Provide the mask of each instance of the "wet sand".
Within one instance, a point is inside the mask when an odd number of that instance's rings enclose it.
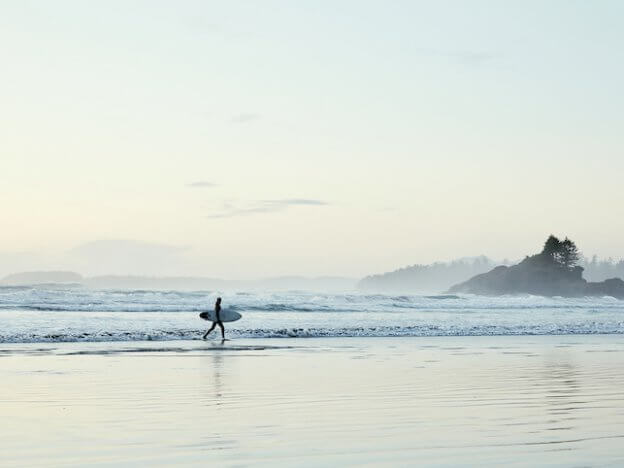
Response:
[[[108,466],[133,465],[292,466],[458,466],[623,466],[624,458],[624,340],[618,335],[593,336],[268,339],[199,342],[195,341],[122,343],[0,344],[0,365],[2,414],[0,464],[4,466]]]

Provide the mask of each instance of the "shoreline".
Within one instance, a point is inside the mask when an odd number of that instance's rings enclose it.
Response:
[[[229,339],[226,332],[226,343],[237,343],[267,341],[285,341],[292,340],[301,341],[362,340],[397,340],[404,339],[409,340],[442,339],[446,338],[453,339],[517,338],[535,338],[588,337],[615,337],[624,335],[624,331],[605,332],[598,331],[594,332],[584,332],[572,333],[568,332],[554,333],[528,333],[506,334],[502,333],[482,334],[459,334],[395,335],[331,335],[324,336],[303,334],[299,335],[285,333],[272,336],[235,336]],[[174,343],[178,346],[185,344],[212,343],[218,343],[222,340],[218,338],[204,340],[200,337],[204,331],[192,331],[198,336],[194,338],[180,337],[182,338],[130,339],[107,340],[103,339],[82,339],[54,341],[54,338],[47,340],[19,341],[0,341],[0,347],[7,346],[35,346],[40,345],[44,346],[67,345],[135,345],[149,344],[153,346]]]

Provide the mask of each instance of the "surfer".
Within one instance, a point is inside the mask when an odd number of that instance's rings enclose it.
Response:
[[[220,315],[221,309],[221,297],[217,297],[215,304],[215,315],[216,321],[214,321],[212,325],[203,336],[205,340],[209,333],[211,333],[215,328],[217,324],[220,327],[223,341],[224,339],[225,341],[224,328]]]

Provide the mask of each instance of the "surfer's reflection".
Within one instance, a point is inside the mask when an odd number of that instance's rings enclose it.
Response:
[[[221,400],[222,394],[222,383],[223,359],[223,355],[219,352],[217,352],[212,355],[214,374],[214,383],[213,383],[215,398],[215,404],[218,406],[222,404]]]
[[[538,388],[544,400],[545,419],[543,421],[545,431],[552,436],[562,431],[574,430],[586,407],[588,400],[583,397],[582,384],[579,371],[575,362],[563,352],[556,352],[548,355],[548,359],[544,363],[543,371],[536,378],[534,385]]]
[[[224,360],[222,345],[218,344],[213,344],[210,348],[206,349],[206,353],[202,357],[202,361],[204,365],[201,378],[201,392],[207,406],[220,406],[224,403],[223,394],[224,385],[228,385],[226,381],[227,377]]]

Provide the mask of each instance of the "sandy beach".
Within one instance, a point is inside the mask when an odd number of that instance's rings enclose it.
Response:
[[[121,465],[304,466],[502,466],[620,466],[624,461],[624,374],[624,343],[618,335],[548,336],[270,339],[239,339],[231,341],[200,341],[102,343],[4,344],[0,347],[0,394],[4,424],[0,427],[2,466],[117,466]]]

